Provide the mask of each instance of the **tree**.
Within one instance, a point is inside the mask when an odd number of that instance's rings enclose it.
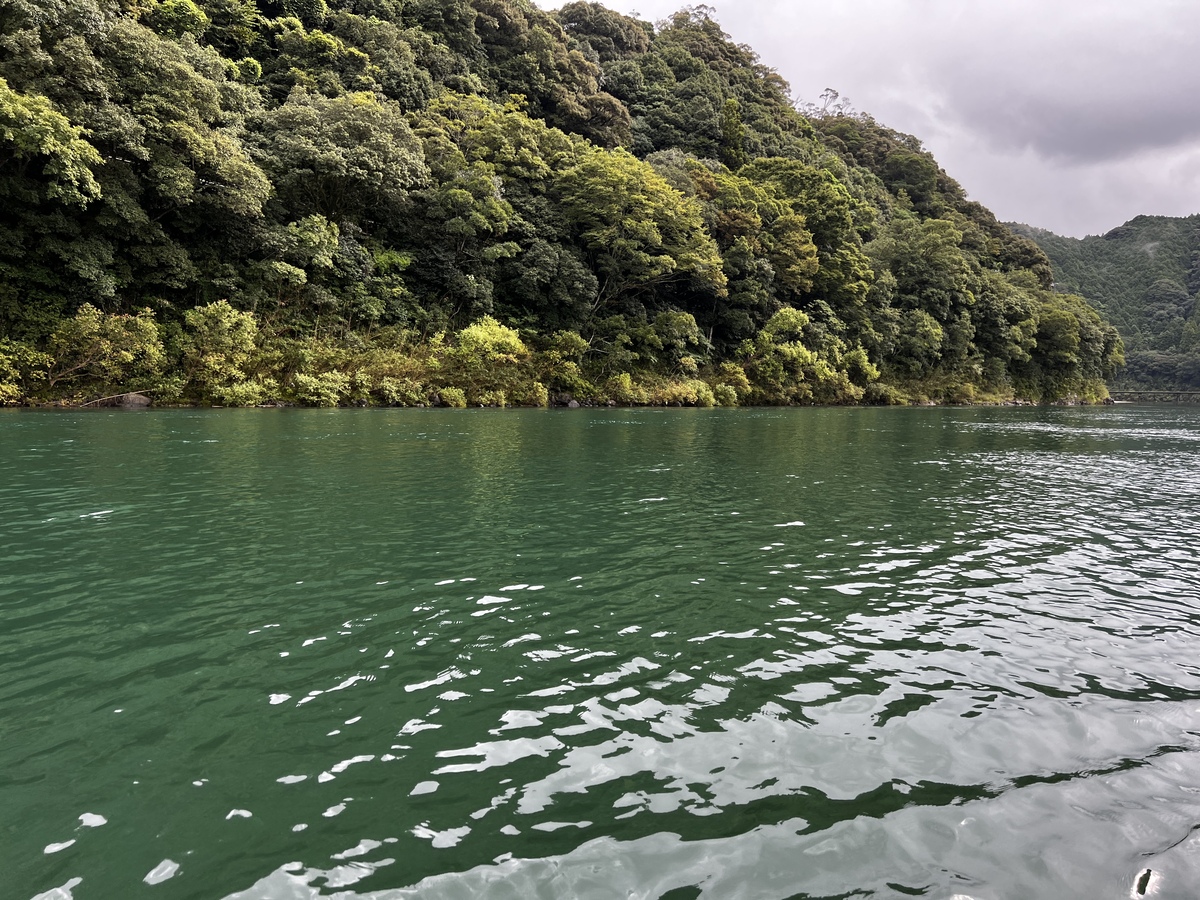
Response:
[[[721,118],[720,160],[732,170],[737,170],[748,161],[745,145],[746,139],[746,129],[742,121],[738,101],[731,97],[725,103]]]
[[[255,351],[258,332],[257,322],[251,314],[238,311],[225,300],[188,310],[185,314],[186,329],[181,342],[182,368],[187,381],[187,391],[199,400],[225,399],[230,392],[247,379],[247,366]]]
[[[567,222],[574,228],[601,283],[596,306],[614,306],[637,297],[652,300],[653,287],[675,279],[689,279],[723,293],[726,284],[717,247],[704,228],[699,204],[682,196],[649,166],[625,151],[586,150],[579,163],[561,176],[556,190]]]
[[[428,176],[419,144],[397,104],[363,92],[330,99],[298,89],[290,94],[286,103],[261,117],[261,130],[255,138],[256,158],[271,175],[280,201],[292,216],[320,215],[333,222],[352,220],[365,225],[381,223],[401,215],[412,191],[427,184]]]
[[[84,128],[71,124],[67,118],[55,110],[47,98],[36,95],[24,95],[12,89],[4,79],[0,77],[0,145],[8,148],[0,159],[0,179],[19,180],[30,176],[29,165],[38,165],[46,198],[83,207],[100,196],[101,191],[93,170],[104,162],[99,153],[86,139]]]
[[[650,30],[647,24],[617,13],[596,2],[580,2],[563,4],[554,14],[568,36],[592,49],[603,63],[638,55],[647,51],[650,46]]]
[[[863,252],[861,239],[855,220],[855,211],[859,204],[832,172],[799,161],[776,158],[755,160],[738,173],[759,183],[771,185],[788,203],[793,214],[801,217],[818,251],[818,266],[808,290],[798,290],[790,302],[803,307],[835,331],[847,330],[854,342],[869,337],[871,329],[864,307],[873,275],[869,261]]]

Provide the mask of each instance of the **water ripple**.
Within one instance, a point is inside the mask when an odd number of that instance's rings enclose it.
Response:
[[[271,900],[325,896],[365,898],[935,896],[1187,896],[1198,878],[1200,722],[1200,553],[1193,543],[1200,521],[1200,415],[1187,408],[935,410],[640,411],[586,415],[411,412],[0,415],[0,439],[21,450],[0,457],[0,502],[6,511],[0,603],[8,653],[0,663],[0,804],[8,813],[0,853],[19,897],[130,896],[145,882],[165,896]]]

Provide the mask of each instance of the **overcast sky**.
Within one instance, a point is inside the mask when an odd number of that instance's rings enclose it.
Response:
[[[797,99],[815,101],[826,87],[835,88],[859,110],[900,131],[916,134],[969,193],[1007,221],[1019,221],[1075,236],[1104,233],[1138,214],[1185,215],[1200,213],[1200,2],[1193,0],[773,0],[715,0],[715,16],[735,41],[750,45],[790,82]],[[677,0],[604,0],[605,6],[655,22],[685,4]],[[547,9],[562,5],[558,0],[539,0]]]

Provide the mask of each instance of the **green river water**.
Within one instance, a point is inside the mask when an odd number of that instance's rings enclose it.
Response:
[[[1200,409],[1134,406],[1084,409],[94,411],[0,413],[0,897],[20,899],[212,898],[216,900],[482,900],[540,898],[1095,898],[1200,897]]]

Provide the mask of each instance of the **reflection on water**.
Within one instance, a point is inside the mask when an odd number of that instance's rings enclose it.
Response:
[[[1126,408],[1090,410],[239,411],[0,415],[0,509],[4,509],[0,606],[7,652],[0,658],[0,862],[19,898],[161,897],[392,898],[1191,897],[1200,881],[1198,574],[1200,418],[1191,408]]]

